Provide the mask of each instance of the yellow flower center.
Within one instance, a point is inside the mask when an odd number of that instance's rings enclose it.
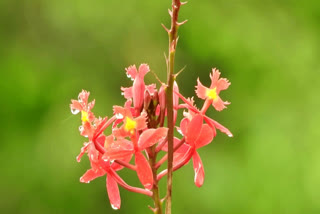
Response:
[[[215,100],[217,97],[216,87],[212,89],[208,89],[206,92],[207,97],[210,99]]]
[[[133,120],[128,117],[126,117],[126,121],[125,124],[124,129],[132,134],[134,133],[134,129],[136,128],[136,121]]]
[[[81,119],[83,122],[88,122],[89,121],[88,114],[87,112],[83,111],[81,111],[81,116],[82,114]]]

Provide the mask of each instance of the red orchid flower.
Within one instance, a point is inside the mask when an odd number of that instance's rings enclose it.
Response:
[[[81,119],[83,123],[88,122],[92,122],[95,118],[94,114],[91,111],[95,104],[95,100],[91,101],[93,102],[88,103],[88,98],[90,94],[90,93],[84,90],[81,91],[78,97],[78,100],[71,100],[72,103],[70,104],[71,112],[74,114],[79,114],[77,113],[81,112]]]
[[[185,138],[186,143],[185,143],[178,149],[174,153],[173,169],[176,170],[187,164],[192,157],[193,161],[193,166],[195,174],[194,181],[196,186],[201,187],[204,181],[204,168],[200,156],[196,150],[210,143],[214,139],[214,134],[210,126],[206,124],[203,124],[203,115],[197,114],[190,121],[188,118],[184,118],[181,122],[180,128]],[[158,179],[162,178],[167,172],[167,169],[158,174]],[[175,139],[175,144],[179,143]],[[164,147],[164,151],[166,151],[166,147]]]
[[[126,156],[134,154],[135,156],[135,161],[137,174],[141,182],[146,189],[151,189],[153,184],[153,177],[152,170],[146,158],[141,152],[147,148],[152,146],[166,137],[168,128],[163,128],[151,129],[147,129],[141,134],[136,142],[132,142],[123,138],[118,139],[118,140],[113,142],[110,147],[106,152],[103,158],[109,160],[115,160],[126,157]],[[135,138],[131,139],[135,141]]]
[[[196,93],[199,98],[210,101],[216,110],[219,111],[223,110],[230,102],[226,102],[221,100],[219,96],[220,91],[222,90],[226,90],[229,86],[231,83],[225,78],[220,78],[219,80],[220,74],[219,70],[215,69],[212,69],[212,74],[210,74],[211,82],[210,88],[203,86],[199,79],[199,77],[197,81],[198,85],[196,87]]]
[[[215,128],[219,129],[222,132],[226,134],[230,137],[233,137],[233,134],[230,132],[231,131],[216,121],[205,115],[205,112],[201,110],[201,111],[197,108],[194,106],[193,101],[192,99],[188,99],[179,93],[174,92],[179,96],[179,98],[186,104],[180,104],[179,106],[183,108],[186,108],[195,114],[201,114],[208,125],[212,128],[214,133],[216,133],[215,130]]]
[[[137,130],[138,131],[143,130],[147,128],[147,124],[146,120],[147,114],[144,112],[141,113],[141,115],[135,118],[132,115],[132,113],[130,109],[121,107],[122,106],[114,106],[113,109],[114,113],[116,116],[117,120],[114,124],[119,124],[123,121],[123,125],[119,128],[114,128],[113,131],[114,135],[118,138],[120,137],[122,138],[131,136],[135,135]]]
[[[89,153],[91,149],[94,150],[94,148],[87,149],[88,150],[88,154],[91,165],[91,169],[87,170],[85,174],[80,178],[80,182],[87,183],[88,183],[93,180],[104,175],[106,175],[106,187],[110,203],[113,209],[119,209],[121,205],[121,200],[118,186],[118,182],[123,185],[123,181],[119,180],[119,176],[114,172],[120,170],[124,167],[116,163],[111,163],[108,161],[104,161],[102,158],[102,154],[100,153],[96,150],[96,151],[98,155],[93,159],[92,158],[90,153]],[[103,136],[98,138],[99,144],[104,144],[107,137]],[[124,161],[129,162],[131,158],[131,156],[127,156],[121,159]]]

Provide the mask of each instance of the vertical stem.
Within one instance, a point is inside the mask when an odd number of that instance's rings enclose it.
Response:
[[[173,106],[173,86],[175,77],[174,74],[174,64],[177,41],[178,19],[178,15],[181,4],[180,0],[172,0],[172,11],[169,12],[171,16],[171,27],[168,31],[169,39],[169,51],[168,68],[167,87],[166,91],[167,109],[168,135],[168,165],[167,188],[167,198],[165,212],[167,214],[171,214],[172,194],[172,183],[173,161],[173,151],[174,129]]]
[[[153,191],[154,208],[154,214],[161,214],[163,213],[162,208],[162,203],[160,197],[158,184],[157,175],[157,169],[155,166],[156,162],[156,158],[157,154],[155,151],[156,149],[156,145],[154,145],[153,147],[152,145],[151,151],[152,157],[150,157],[150,164],[152,169],[154,182],[153,184],[152,193]]]

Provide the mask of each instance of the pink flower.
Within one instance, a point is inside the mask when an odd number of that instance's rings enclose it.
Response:
[[[70,104],[71,112],[74,114],[79,114],[77,113],[81,112],[81,119],[83,123],[86,122],[92,122],[95,118],[94,114],[91,111],[95,104],[95,100],[91,101],[93,102],[88,103],[88,98],[90,94],[90,93],[84,90],[81,91],[78,97],[78,100],[71,100],[72,103]]]
[[[115,171],[117,171],[123,168],[123,167],[118,164],[114,163],[111,164],[107,161],[105,161],[101,159],[101,155],[99,155],[99,158],[97,162],[91,162],[91,169],[87,170],[85,174],[80,178],[80,182],[87,183],[88,183],[93,180],[104,175],[106,175],[106,187],[110,203],[113,209],[119,209],[121,205],[121,201],[119,189],[117,179],[118,181],[118,176],[117,176]]]
[[[205,146],[211,142],[214,138],[214,134],[210,126],[206,124],[203,124],[203,119],[202,115],[198,114],[191,119],[185,118],[181,121],[180,128],[181,131],[185,137],[186,144],[184,144],[178,149],[174,153],[174,159],[173,166],[174,170],[176,170],[188,163],[191,158],[193,159],[193,166],[195,174],[194,179],[195,185],[199,187],[203,185],[205,173],[204,175],[204,168],[200,157],[197,151],[200,148]],[[167,171],[160,172],[160,177],[162,177]],[[179,143],[175,139],[175,144]],[[166,150],[166,148],[163,149]]]
[[[210,74],[211,82],[210,88],[203,86],[199,79],[199,77],[197,81],[198,85],[196,87],[196,93],[199,98],[210,101],[216,110],[219,111],[223,110],[230,102],[226,102],[221,100],[219,94],[221,90],[226,90],[229,86],[231,83],[225,78],[220,78],[219,80],[220,74],[219,70],[215,69],[212,69],[212,74]]]
[[[142,155],[142,151],[152,146],[163,139],[167,134],[167,128],[159,128],[155,129],[148,129],[141,134],[136,141],[135,136],[131,137],[134,142],[121,138],[111,144],[109,149],[106,152],[103,158],[109,160],[117,160],[128,156],[134,154],[135,156],[135,161],[137,174],[141,182],[146,189],[151,189],[153,184],[153,177],[152,170],[146,158]]]
[[[144,112],[141,113],[141,115],[135,118],[132,116],[132,112],[128,108],[124,108],[120,106],[114,106],[114,113],[116,116],[118,120],[114,123],[119,124],[123,121],[123,125],[119,128],[114,128],[113,131],[114,135],[118,138],[118,137],[122,137],[122,138],[131,136],[136,134],[136,130],[137,131],[143,130],[147,128],[146,118],[147,114]]]
[[[188,99],[184,97],[179,93],[176,93],[179,97],[185,104],[181,104],[179,105],[180,107],[178,108],[187,108],[190,112],[191,116],[193,114],[201,114],[204,118],[204,119],[207,123],[213,130],[215,136],[216,134],[215,128],[216,130],[216,128],[220,130],[222,132],[226,134],[230,137],[233,137],[233,134],[230,132],[231,131],[216,121],[210,118],[204,114],[204,113],[194,106],[193,101],[192,99]]]

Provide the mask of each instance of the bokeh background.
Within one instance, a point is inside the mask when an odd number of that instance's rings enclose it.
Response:
[[[209,73],[212,67],[217,67],[232,83],[231,87],[220,95],[232,103],[224,112],[208,111],[211,116],[232,130],[234,137],[229,138],[220,132],[212,144],[200,150],[206,172],[205,185],[199,189],[193,184],[193,172],[191,163],[175,174],[173,191],[173,214],[213,214],[281,214],[320,213],[320,133],[319,129],[320,83],[320,1],[270,0],[266,1],[244,0],[208,0],[192,1],[181,9],[181,20],[188,19],[188,23],[181,28],[177,54],[176,70],[188,65],[177,81],[183,94],[193,96],[197,76],[206,85],[210,84]],[[116,1],[107,0],[77,1],[51,0],[0,0],[0,53],[1,127],[0,161],[1,165],[0,184],[0,213],[48,214],[63,213],[151,213],[146,206],[152,202],[149,198],[121,189],[122,207],[119,211],[111,210],[105,188],[105,178],[99,178],[89,184],[81,184],[78,179],[90,166],[85,157],[80,164],[75,159],[84,140],[79,134],[80,116],[72,116],[69,107],[70,99],[75,99],[82,88],[88,90],[96,101],[95,114],[103,116],[112,114],[112,105],[122,105],[125,101],[120,94],[120,86],[129,86],[132,82],[125,76],[124,68],[132,64],[147,62],[162,80],[166,79],[164,54],[167,50],[167,35],[159,23],[169,24],[168,10],[171,1],[130,0]],[[125,171],[121,173],[129,184],[139,184],[134,175]],[[153,74],[147,74],[146,83],[155,81]],[[197,99],[197,104],[201,105],[201,101]]]

